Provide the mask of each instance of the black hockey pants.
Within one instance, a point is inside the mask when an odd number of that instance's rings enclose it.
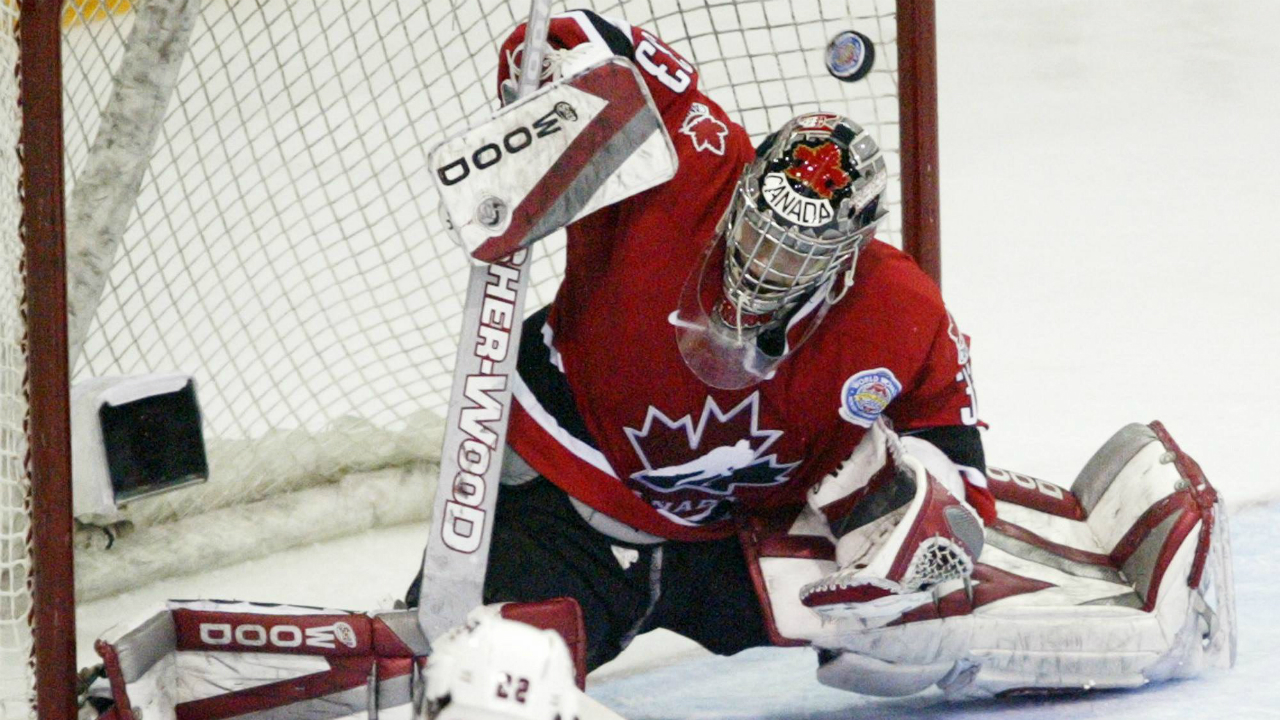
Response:
[[[582,607],[588,639],[587,663],[589,671],[616,657],[637,634],[662,627],[694,640],[716,654],[729,655],[753,646],[770,645],[760,607],[737,539],[692,543],[671,541],[653,545],[628,545],[594,530],[571,505],[565,493],[542,477],[522,485],[500,488],[484,594],[484,602],[535,601],[567,596],[575,598]],[[409,589],[409,602],[416,605],[420,575]]]

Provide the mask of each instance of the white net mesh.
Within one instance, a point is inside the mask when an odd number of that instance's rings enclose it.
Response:
[[[28,617],[31,601],[28,585],[31,570],[30,547],[30,479],[26,469],[27,444],[25,430],[27,407],[25,390],[26,370],[23,265],[23,246],[20,226],[22,209],[19,188],[21,173],[18,152],[21,115],[18,99],[18,43],[15,35],[16,9],[11,3],[0,3],[0,94],[0,162],[0,252],[0,718],[26,718],[33,701],[34,682],[30,658],[32,639]]]
[[[179,77],[76,366],[73,378],[178,371],[197,377],[213,477],[203,486],[133,503],[129,518],[140,527],[251,502],[380,468],[430,463],[438,451],[439,419],[447,403],[466,276],[464,256],[443,237],[425,153],[442,132],[457,130],[493,109],[497,45],[529,10],[524,2],[421,0],[262,0],[254,3],[206,0],[190,37]],[[758,139],[796,113],[820,108],[844,112],[879,137],[895,180],[899,166],[895,28],[892,0],[773,0],[762,2],[638,0],[571,3],[648,28],[696,62],[704,88]],[[138,14],[120,1],[118,6],[69,7],[64,33],[65,118],[69,197],[90,156],[112,85]],[[82,553],[77,569],[80,597],[94,596],[192,564],[175,554],[153,553],[149,561],[129,561],[130,546],[176,534],[139,531],[103,553]],[[858,83],[841,83],[826,73],[823,51],[831,36],[855,28],[877,42],[876,68]],[[531,311],[553,298],[563,241],[552,238],[535,250]],[[887,239],[896,239],[900,191],[894,182]],[[244,558],[202,553],[198,567]],[[411,499],[425,519],[427,502]]]
[[[77,593],[82,598],[114,593],[175,572],[200,570],[375,525],[426,519],[461,315],[466,260],[443,236],[425,161],[431,143],[492,110],[498,42],[529,12],[525,0],[204,0],[181,52],[172,94],[163,94],[156,142],[141,154],[146,168],[102,226],[118,228],[87,239],[109,249],[104,258],[68,257],[73,300],[90,284],[87,333],[73,333],[75,379],[175,371],[192,374],[198,383],[212,474],[208,484],[135,503],[126,510],[136,530],[107,549],[88,531],[77,554]],[[891,0],[576,0],[571,3],[648,28],[698,65],[703,88],[758,139],[799,112],[820,109],[842,112],[872,130],[898,178],[897,32]],[[26,716],[30,691],[29,501],[26,459],[21,243],[7,242],[0,252],[0,717]],[[121,129],[133,116],[109,107],[123,60],[147,38],[138,17],[170,0],[147,0],[134,7],[125,0],[68,0],[63,22],[64,122],[68,198],[108,147],[122,147]],[[822,52],[831,36],[853,28],[876,42],[876,69],[860,83],[841,83],[826,73]],[[0,146],[18,147],[17,42],[10,31],[0,39]],[[530,311],[552,300],[564,239],[552,237],[535,248]],[[18,154],[0,152],[0,233],[19,239]],[[884,239],[897,240],[901,194],[894,181]],[[4,2],[0,14],[12,29],[16,3]]]

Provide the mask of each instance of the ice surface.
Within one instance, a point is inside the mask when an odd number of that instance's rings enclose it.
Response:
[[[1029,3],[987,1],[938,4],[944,291],[960,325],[974,340],[973,357],[988,452],[992,462],[1050,479],[1071,479],[1095,447],[1126,422],[1160,419],[1211,475],[1233,506],[1277,497],[1279,489],[1259,462],[1280,427],[1280,317],[1280,255],[1275,218],[1280,179],[1280,137],[1274,130],[1280,99],[1275,87],[1280,60],[1280,3],[1261,1],[1232,3],[1086,0]]]
[[[971,0],[938,3],[944,292],[963,330],[971,335],[989,462],[1067,484],[1096,448],[1125,422],[1161,419],[1237,510],[1233,526],[1241,642],[1236,670],[1133,692],[1098,693],[1071,700],[940,704],[936,697],[875,701],[819,687],[811,677],[814,659],[804,650],[755,650],[730,659],[716,658],[672,635],[650,634],[593,677],[591,692],[632,718],[1165,718],[1189,714],[1241,718],[1280,717],[1280,629],[1270,623],[1280,599],[1280,507],[1263,504],[1280,496],[1272,457],[1280,427],[1280,236],[1275,218],[1280,192],[1280,94],[1276,89],[1280,59],[1280,3],[1261,0],[1162,2]],[[89,641],[109,625],[134,618],[147,604],[169,597],[231,597],[368,609],[402,592],[418,562],[426,528],[405,526],[293,551],[232,568],[167,581],[77,609],[82,661],[92,660]]]

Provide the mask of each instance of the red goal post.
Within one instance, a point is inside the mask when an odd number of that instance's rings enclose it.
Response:
[[[24,620],[31,624],[30,658],[21,674],[32,674],[34,704],[41,720],[72,720],[77,717],[75,689],[76,667],[71,492],[71,471],[63,185],[62,125],[59,33],[60,9],[56,3],[22,0],[15,26],[19,52],[16,66],[4,71],[18,80],[18,96],[4,99],[21,107],[19,145],[8,152],[20,162],[20,177],[4,176],[6,182],[19,184],[1,192],[16,192],[21,206],[19,224],[4,229],[22,240],[23,258],[20,268],[5,268],[5,282],[19,281],[23,284],[2,294],[19,305],[0,311],[12,319],[15,308],[26,325],[5,334],[6,369],[19,375],[5,378],[6,406],[26,404],[22,426],[12,426],[13,412],[5,412],[5,486],[3,532],[24,531],[28,537],[30,557],[23,572],[17,572],[15,547],[5,548],[0,589],[4,603],[0,608],[0,644],[13,644]],[[23,521],[14,516],[13,492],[22,486],[21,476],[25,476],[28,493],[21,506],[30,515]],[[21,712],[22,699],[0,696],[0,714]],[[8,677],[15,669],[12,647],[0,648],[0,662],[11,663],[2,672]],[[12,616],[26,607],[28,618]]]
[[[0,42],[0,63],[11,62],[9,107],[12,161],[0,173],[18,213],[4,231],[14,242],[5,272],[0,410],[0,654],[0,715],[37,701],[41,718],[73,718],[76,649],[73,607],[151,579],[108,564],[174,534],[169,524],[209,522],[290,538],[280,544],[253,538],[215,560],[163,545],[173,568],[208,567],[318,539],[270,516],[272,497],[308,493],[307,505],[345,510],[293,523],[312,527],[373,515],[334,532],[356,532],[371,523],[420,522],[430,509],[425,500],[385,501],[411,491],[425,498],[439,413],[447,401],[466,264],[444,237],[415,150],[491,107],[496,45],[528,9],[525,0],[361,0],[357,2],[204,0],[166,103],[160,107],[124,222],[111,231],[119,244],[90,305],[75,304],[83,330],[68,329],[67,272],[80,287],[84,269],[69,261],[63,235],[85,233],[73,194],[99,159],[95,143],[119,121],[112,78],[127,55],[139,12],[151,0],[23,0],[0,6],[15,33]],[[700,66],[703,88],[758,139],[793,115],[820,108],[845,113],[875,133],[896,176],[885,237],[910,252],[934,279],[940,277],[934,6],[933,0],[583,0],[554,6],[590,8],[649,28]],[[190,372],[200,385],[212,476],[206,487],[131,506],[133,532],[110,549],[72,550],[69,385],[88,376],[175,371]],[[863,81],[845,84],[825,73],[822,51],[827,40],[846,28],[867,33],[877,44],[877,68]],[[553,298],[559,261],[554,240],[535,251],[532,310]],[[353,490],[375,508],[367,513],[349,511]],[[86,572],[77,586],[72,573],[77,561]]]
[[[899,0],[898,5],[899,104],[911,110],[901,114],[900,136],[902,201],[902,248],[913,256],[924,271],[941,286],[940,211],[937,105],[936,23],[933,0]]]

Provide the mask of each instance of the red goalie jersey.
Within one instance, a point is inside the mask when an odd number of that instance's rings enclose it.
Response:
[[[588,216],[569,227],[565,278],[553,305],[526,323],[508,443],[537,471],[585,504],[643,531],[676,540],[704,540],[732,534],[734,513],[803,502],[805,491],[849,457],[868,427],[883,414],[899,432],[977,423],[966,341],[944,308],[939,291],[906,254],[875,240],[861,253],[853,289],[833,307],[814,332],[765,380],[740,390],[715,390],[698,379],[681,358],[672,322],[684,284],[697,269],[745,165],[755,156],[748,134],[699,89],[696,69],[675,51],[644,30],[578,10],[552,19],[550,47],[564,49],[586,42],[599,43],[636,63],[659,109],[678,153],[679,171],[674,180]],[[502,45],[499,83],[517,66],[523,27]]]

